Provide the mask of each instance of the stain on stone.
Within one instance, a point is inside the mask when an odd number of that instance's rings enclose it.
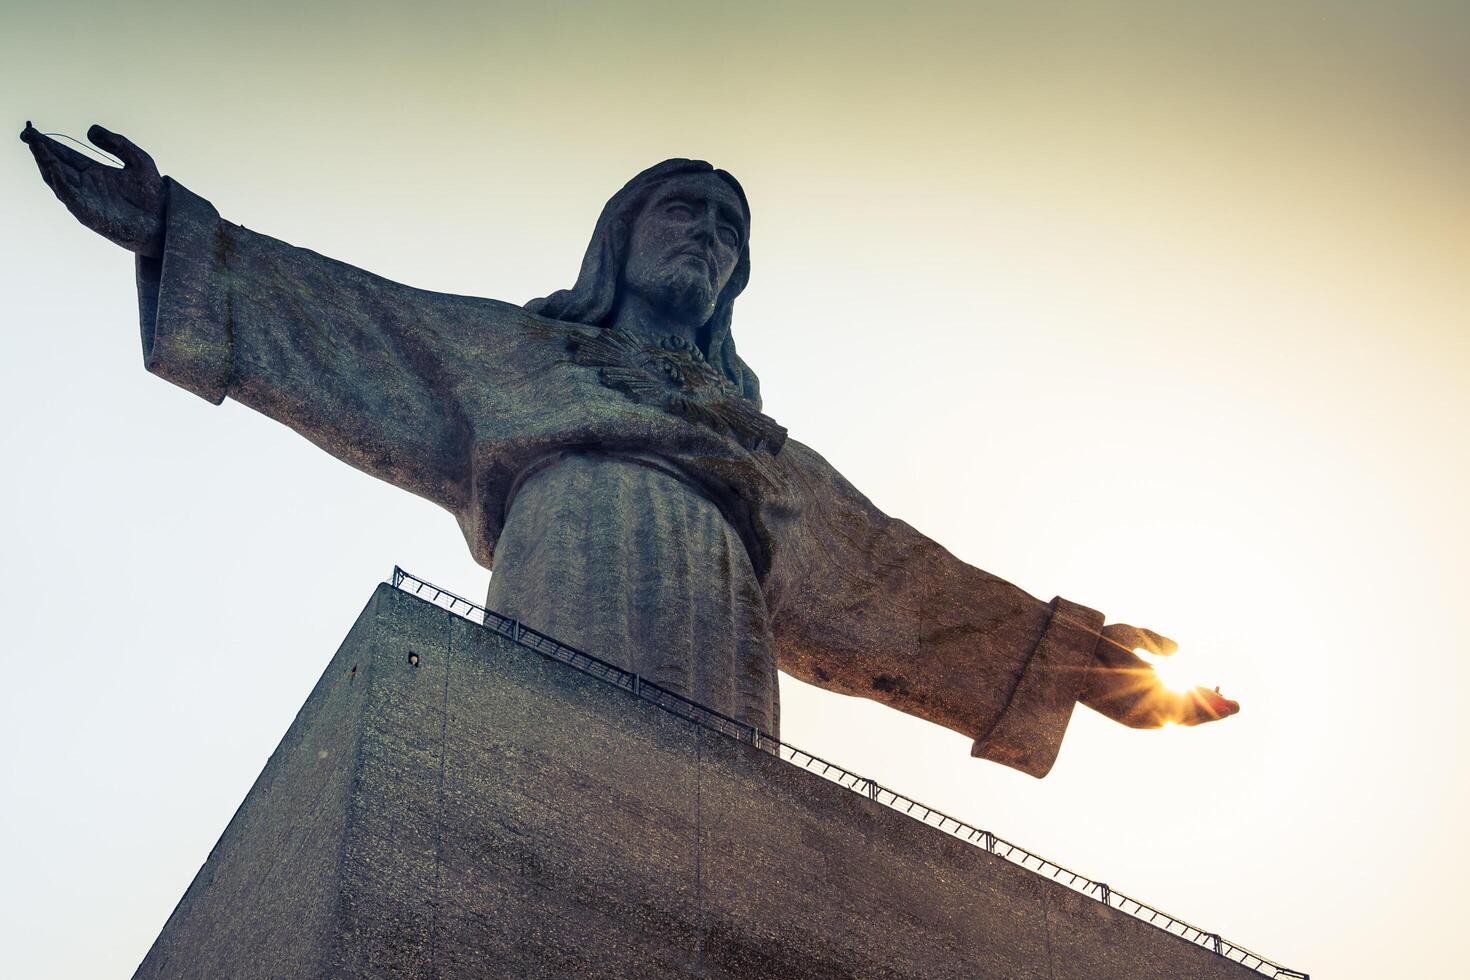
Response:
[[[875,690],[889,694],[902,694],[907,693],[908,683],[903,677],[885,674],[881,674],[873,679],[872,686]]]

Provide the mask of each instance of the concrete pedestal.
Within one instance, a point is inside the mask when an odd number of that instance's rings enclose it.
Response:
[[[491,977],[952,978],[1235,978],[1259,974],[791,765],[772,754],[692,723],[386,584],[377,590],[135,975],[139,978]]]

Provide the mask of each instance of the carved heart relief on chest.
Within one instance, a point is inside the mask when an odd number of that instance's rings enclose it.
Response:
[[[640,404],[650,405],[733,437],[751,451],[763,449],[777,454],[786,439],[786,429],[762,413],[709,363],[698,348],[680,338],[668,337],[655,341],[636,338],[616,330],[604,329],[593,335],[575,335],[567,343],[575,363],[598,369],[598,382]]]

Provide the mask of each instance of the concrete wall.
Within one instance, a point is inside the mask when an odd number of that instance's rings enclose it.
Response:
[[[968,978],[1243,977],[1257,974],[743,744],[712,733],[397,590],[380,586],[137,973],[137,977],[595,977]]]

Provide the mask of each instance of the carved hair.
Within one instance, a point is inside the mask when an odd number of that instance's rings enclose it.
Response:
[[[760,405],[759,382],[754,372],[737,355],[731,333],[734,300],[747,285],[750,271],[749,242],[750,209],[741,186],[732,175],[703,161],[670,158],[638,174],[608,201],[598,219],[574,286],[525,303],[526,310],[549,318],[604,327],[615,308],[633,224],[655,189],[675,176],[711,173],[729,185],[740,199],[746,223],[737,264],[720,295],[712,315],[700,331],[700,345],[709,363],[718,369],[749,398]]]

